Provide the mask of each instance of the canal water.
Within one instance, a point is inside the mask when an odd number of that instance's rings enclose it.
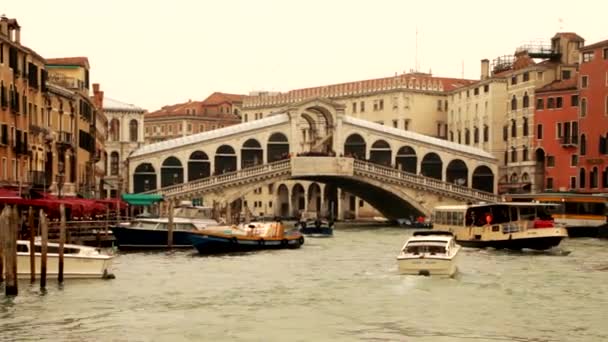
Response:
[[[395,257],[411,231],[386,227],[341,227],[336,229],[334,238],[319,239],[309,238],[301,249],[206,257],[198,256],[191,251],[117,254],[113,280],[67,280],[62,289],[51,279],[46,294],[42,295],[37,285],[30,287],[28,282],[20,282],[20,296],[9,300],[0,295],[0,341],[46,340],[51,341],[517,341],[608,341],[608,241],[593,239],[567,239],[554,251],[542,253],[520,253],[490,250],[465,249],[461,258],[459,275],[453,279],[398,275]]]

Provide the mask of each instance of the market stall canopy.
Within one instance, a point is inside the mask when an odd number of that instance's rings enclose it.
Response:
[[[163,201],[164,199],[162,195],[152,194],[123,194],[122,199],[130,205],[147,206],[151,205],[157,202]]]

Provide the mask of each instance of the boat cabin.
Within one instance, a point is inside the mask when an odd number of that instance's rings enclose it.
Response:
[[[413,237],[409,239],[403,248],[402,251],[407,254],[419,255],[423,254],[432,255],[449,255],[451,250],[455,248],[456,244],[453,235],[449,232],[436,232],[430,231],[426,232],[414,233]]]
[[[487,225],[496,225],[519,221],[530,221],[539,223],[542,221],[551,221],[551,216],[548,209],[553,205],[546,204],[526,203],[498,203],[496,204],[462,205],[446,206],[439,206],[434,209],[433,218],[433,222],[439,225],[462,226],[475,226],[479,227]]]

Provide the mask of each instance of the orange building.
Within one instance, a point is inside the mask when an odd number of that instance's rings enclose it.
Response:
[[[46,82],[45,59],[35,52],[21,44],[20,27],[16,19],[10,19],[3,15],[0,19],[0,182],[5,186],[19,186],[27,184],[31,179],[30,170],[43,170],[43,166],[36,158],[41,156],[41,148],[31,143],[36,141],[29,136],[31,119],[43,116],[44,101],[43,94],[46,90]]]
[[[144,121],[146,143],[156,142],[194,134],[201,132],[212,130],[239,123],[241,122],[240,111],[244,95],[227,94],[219,92],[215,92],[203,101],[189,101],[184,103],[167,106],[162,107],[160,110],[146,114]]]

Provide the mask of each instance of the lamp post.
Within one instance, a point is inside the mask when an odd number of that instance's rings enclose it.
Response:
[[[60,161],[58,163],[58,173],[56,176],[56,181],[58,194],[58,198],[62,198],[62,190],[64,183],[65,178],[64,167],[64,162]]]

